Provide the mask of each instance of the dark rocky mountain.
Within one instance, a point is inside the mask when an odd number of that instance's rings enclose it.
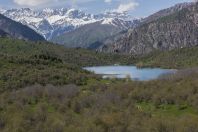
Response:
[[[26,26],[21,24],[21,23],[16,22],[0,14],[0,35],[1,37],[8,36],[12,37],[13,38],[28,40],[33,41],[40,41],[44,40],[44,38],[33,30]]]
[[[10,35],[2,30],[0,30],[0,37],[8,37]]]
[[[198,45],[198,3],[183,3],[185,4],[180,4],[170,8],[161,11],[144,19],[142,23],[137,27],[133,29],[128,31],[128,32],[118,39],[112,42],[106,44],[99,49],[100,51],[109,52],[129,53],[133,55],[137,55],[149,53],[155,50],[171,50],[176,48],[180,48],[196,46]]]
[[[96,49],[102,45],[104,40],[105,40],[123,32],[124,31],[134,27],[141,21],[139,20],[127,21],[119,19],[114,18],[110,18],[110,19],[101,20],[101,21],[89,24],[87,24],[73,31],[69,32],[66,33],[57,37],[52,38],[52,41],[56,43],[63,44],[64,46],[69,47],[76,48],[76,47],[92,49]]]

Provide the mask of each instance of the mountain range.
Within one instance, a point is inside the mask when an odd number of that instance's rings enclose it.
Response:
[[[1,13],[11,19],[21,23],[30,27],[34,30],[39,33],[43,36],[48,40],[50,40],[65,33],[72,31],[82,26],[93,23],[98,22],[102,24],[106,24],[110,25],[114,27],[117,27],[125,29],[129,28],[131,25],[130,21],[134,19],[125,12],[124,13],[110,12],[104,12],[106,13],[96,15],[92,14],[88,14],[80,10],[74,9],[60,8],[62,9],[51,9],[49,8],[41,10],[34,10],[27,8],[23,8],[19,9],[11,9],[7,10],[1,9],[0,12]]]
[[[127,21],[121,20],[123,19],[110,18],[101,21],[89,24],[87,24],[76,29],[70,32],[65,33],[57,37],[53,38],[52,39],[53,42],[57,43],[62,44],[67,47],[71,47],[73,48],[78,47],[92,49],[96,49],[101,46],[99,43],[108,38],[118,34],[124,31],[134,27],[139,23],[139,20]]]

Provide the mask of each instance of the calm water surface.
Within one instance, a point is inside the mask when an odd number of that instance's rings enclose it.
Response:
[[[142,69],[135,67],[137,66],[99,66],[95,67],[84,67],[83,69],[93,72],[96,74],[103,75],[103,78],[124,78],[129,77],[133,80],[137,80],[144,81],[156,79],[160,76],[164,74],[167,74],[176,72],[176,70],[170,69],[152,68],[140,68]]]

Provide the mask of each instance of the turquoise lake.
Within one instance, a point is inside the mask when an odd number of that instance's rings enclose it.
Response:
[[[175,73],[176,71],[177,70],[170,69],[152,68],[138,68],[135,66],[97,66],[95,67],[84,67],[83,69],[87,70],[96,74],[104,76],[102,77],[105,78],[121,78],[121,79],[129,77],[133,80],[146,81],[156,79],[160,77],[161,75]]]

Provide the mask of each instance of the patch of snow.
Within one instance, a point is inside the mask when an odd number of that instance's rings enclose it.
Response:
[[[51,16],[45,19],[48,20],[49,23],[52,24],[56,22],[65,18],[66,18],[66,16],[54,15],[55,16]]]
[[[103,20],[102,20],[101,24],[106,25],[112,25],[116,26],[114,23],[114,19],[112,18],[107,18]]]
[[[43,19],[42,18],[28,17],[24,17],[23,20],[28,22],[29,23],[38,23],[42,21]]]

